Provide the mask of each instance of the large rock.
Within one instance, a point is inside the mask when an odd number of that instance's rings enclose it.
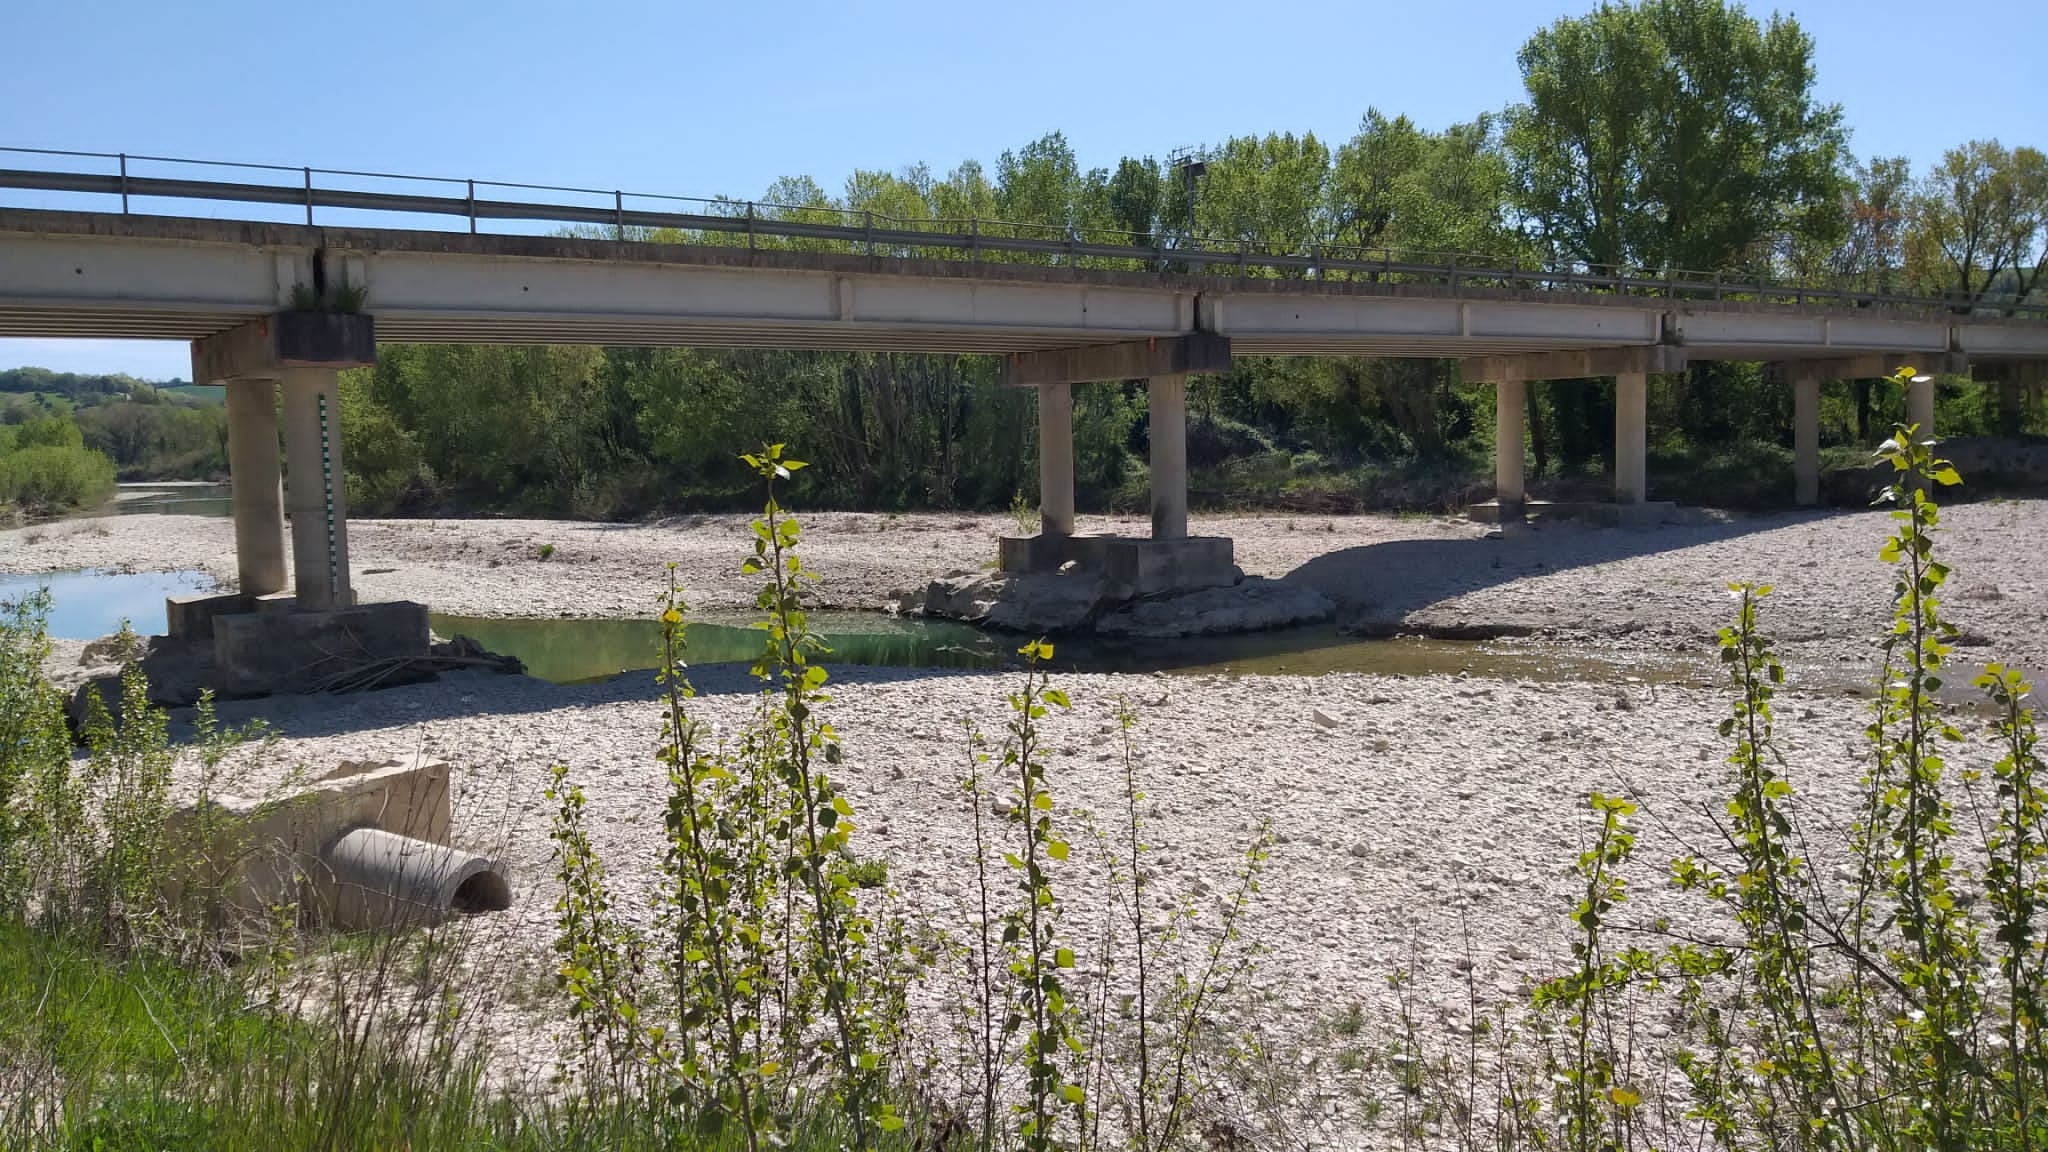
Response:
[[[956,574],[930,582],[924,600],[924,613],[1014,631],[1044,634],[1076,631],[1087,627],[1109,596],[1108,586],[1099,576],[1073,571],[1056,573],[1028,574],[997,572]]]
[[[1168,598],[1135,602],[1098,620],[1095,630],[1101,634],[1137,638],[1164,638],[1254,631],[1330,620],[1336,605],[1313,588],[1259,577],[1249,577],[1231,587],[1208,589]]]

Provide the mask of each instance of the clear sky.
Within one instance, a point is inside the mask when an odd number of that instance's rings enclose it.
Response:
[[[0,40],[0,145],[276,163],[700,195],[758,196],[777,176],[807,173],[834,192],[854,167],[895,169],[924,160],[939,172],[1060,129],[1089,167],[1256,131],[1312,131],[1334,144],[1348,137],[1369,105],[1436,128],[1511,104],[1521,93],[1514,52],[1537,26],[1591,9],[1595,0],[1041,0],[1037,4],[912,6],[785,0],[769,3],[350,0],[346,3],[126,0],[6,0]],[[2048,22],[2044,0],[1804,0],[1784,5],[1816,39],[1820,97],[1844,105],[1858,156],[1905,154],[1920,168],[1969,137],[2046,146],[2038,73]],[[190,370],[183,344],[0,340],[0,364],[172,378]]]

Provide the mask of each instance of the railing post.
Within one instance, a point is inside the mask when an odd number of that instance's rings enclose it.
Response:
[[[623,243],[624,239],[623,208],[623,197],[621,191],[615,190],[615,241]]]
[[[979,240],[978,217],[971,217],[970,221],[971,229],[970,262],[978,262],[979,254]]]
[[[303,171],[306,224],[310,227],[313,223],[313,191],[311,171],[310,167],[305,167]]]
[[[475,183],[474,179],[468,179],[467,184],[467,214],[470,234],[475,234],[477,230]]]
[[[1074,229],[1070,223],[1066,228],[1065,242],[1066,246],[1067,266],[1071,268],[1075,266],[1076,256],[1075,250],[1076,240]]]
[[[864,210],[865,226],[865,241],[866,253],[871,259],[874,254],[874,243],[873,239],[874,223],[874,214],[872,210]]]
[[[756,247],[756,238],[755,227],[756,213],[754,201],[747,201],[746,226],[747,245],[750,252],[754,251]]]
[[[120,180],[122,211],[124,215],[129,213],[129,201],[127,159],[124,152],[119,157]]]
[[[1449,274],[1449,285],[1455,295],[1459,284],[1459,276],[1456,253],[1452,253],[1449,258],[1448,266]]]
[[[1719,302],[1723,297],[1722,277],[1723,273],[1718,270],[1714,273],[1713,284],[1714,299]]]

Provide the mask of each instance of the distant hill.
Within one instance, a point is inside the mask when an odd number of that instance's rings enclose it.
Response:
[[[0,371],[0,395],[37,396],[69,400],[73,406],[82,407],[128,399],[151,403],[161,402],[219,404],[224,402],[224,390],[218,386],[196,385],[182,379],[146,381],[123,374],[98,375],[58,372],[37,367],[25,367]]]
[[[210,404],[224,403],[225,387],[218,385],[199,385],[180,381],[162,383],[155,386],[158,391],[164,394]]]

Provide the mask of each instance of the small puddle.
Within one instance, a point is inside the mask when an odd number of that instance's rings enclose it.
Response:
[[[89,641],[118,631],[124,620],[139,634],[161,634],[167,629],[166,598],[209,591],[216,585],[207,573],[192,571],[122,573],[95,568],[25,575],[0,575],[0,602],[16,601],[40,588],[48,588],[52,601],[47,633],[54,638]]]

